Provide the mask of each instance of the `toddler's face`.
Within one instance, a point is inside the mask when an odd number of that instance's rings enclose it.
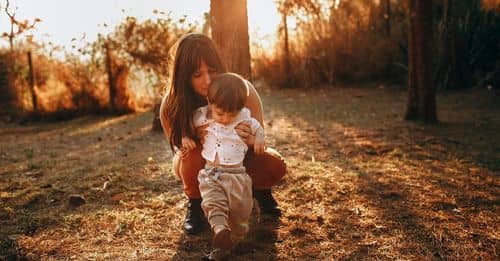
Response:
[[[210,107],[211,107],[212,115],[213,119],[218,123],[225,125],[227,125],[234,121],[237,116],[239,112],[238,111],[234,112],[227,112],[221,109],[215,105],[211,104]]]

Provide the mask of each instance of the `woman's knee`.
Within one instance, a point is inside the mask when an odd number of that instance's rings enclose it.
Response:
[[[270,165],[271,163],[271,168],[276,170],[277,175],[277,177],[278,175],[280,180],[286,173],[286,164],[284,159],[280,153],[274,149],[272,148],[266,148],[266,153],[270,159],[269,158]]]
[[[179,154],[178,165],[177,167],[178,171],[178,175],[183,183],[184,191],[188,198],[193,199],[201,197],[198,179],[197,179],[199,171],[203,168],[204,162],[203,158],[201,156],[201,149],[197,148],[190,151],[183,155]]]
[[[285,161],[281,155],[275,150],[271,148],[267,148],[265,153],[260,155],[252,154],[248,155],[248,158],[246,159],[245,166],[249,175],[251,176],[254,188],[258,189],[262,189],[269,188],[275,185],[281,181],[286,172],[286,165]]]
[[[193,177],[197,177],[198,173],[203,167],[206,161],[202,158],[201,153],[201,146],[198,146],[198,147],[192,150],[191,150],[184,155],[180,156],[178,170],[179,168],[179,174],[183,177],[188,176]]]

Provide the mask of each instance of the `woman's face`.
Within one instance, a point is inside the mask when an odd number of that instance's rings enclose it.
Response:
[[[211,82],[212,77],[215,75],[216,71],[215,69],[208,66],[205,62],[206,61],[201,60],[200,65],[200,67],[192,74],[191,79],[191,84],[195,93],[203,97],[206,97],[208,93],[208,89]]]

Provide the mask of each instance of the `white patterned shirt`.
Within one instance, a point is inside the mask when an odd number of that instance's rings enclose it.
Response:
[[[218,154],[219,164],[224,165],[234,165],[242,163],[246,154],[248,147],[238,135],[235,129],[236,126],[243,121],[247,121],[250,122],[251,131],[254,133],[261,127],[260,123],[254,118],[251,117],[250,110],[245,107],[239,112],[234,121],[226,125],[215,122],[213,118],[207,118],[208,106],[199,107],[194,113],[193,120],[194,127],[197,127],[208,124],[207,131],[201,154],[203,158],[210,162],[215,162],[216,156]]]

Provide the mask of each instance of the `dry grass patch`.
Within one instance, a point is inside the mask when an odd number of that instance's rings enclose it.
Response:
[[[498,229],[499,183],[498,179],[499,161],[497,135],[500,125],[497,96],[479,90],[438,96],[441,124],[429,126],[401,121],[406,94],[402,90],[387,88],[339,88],[329,90],[311,91],[291,90],[279,92],[262,91],[266,110],[266,125],[269,143],[285,156],[288,166],[288,176],[275,188],[275,195],[283,210],[283,215],[278,221],[254,215],[249,237],[234,250],[232,258],[240,260],[278,260],[301,259],[311,260],[460,259],[498,259],[500,236]],[[22,257],[45,260],[73,259],[80,260],[196,260],[209,251],[211,234],[207,231],[197,236],[185,236],[181,228],[186,204],[180,183],[171,171],[170,154],[163,134],[150,132],[151,112],[111,118],[103,117],[86,117],[66,122],[37,124],[29,126],[2,125],[0,129],[0,256],[5,257]],[[68,197],[75,194],[86,200],[80,207],[69,206]]]

